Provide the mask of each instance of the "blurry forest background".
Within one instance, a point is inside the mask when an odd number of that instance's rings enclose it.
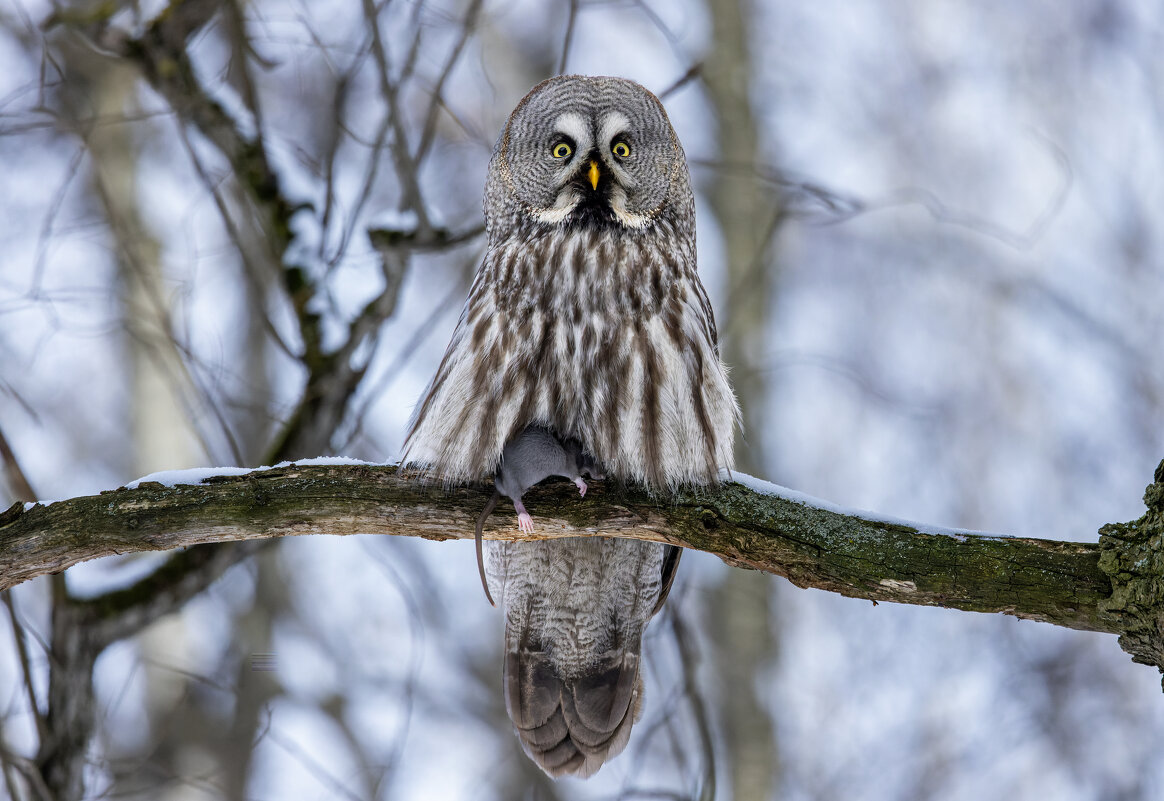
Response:
[[[447,344],[482,249],[480,201],[489,154],[508,112],[535,82],[562,71],[632,77],[661,95],[686,148],[698,194],[700,263],[748,422],[738,468],[834,502],[942,525],[1093,542],[1098,525],[1140,516],[1142,490],[1164,452],[1164,238],[1156,229],[1164,196],[1164,9],[1147,0],[989,2],[721,0],[284,0],[103,3],[3,0],[0,28],[0,451],[9,451],[0,502],[93,493],[156,470],[203,465],[250,465],[334,453],[378,461],[395,459],[409,414]],[[0,792],[24,798],[215,799],[974,799],[1159,799],[1164,796],[1164,701],[1156,671],[1131,663],[1112,638],[993,616],[847,600],[688,554],[668,606],[646,636],[647,709],[626,752],[588,782],[550,782],[521,754],[504,712],[500,675],[501,615],[483,601],[470,542],[324,537],[92,563],[6,592],[0,612]]]

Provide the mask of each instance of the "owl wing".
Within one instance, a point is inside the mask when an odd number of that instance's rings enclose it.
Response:
[[[404,462],[424,467],[450,482],[478,480],[494,471],[506,442],[530,423],[543,424],[563,438],[578,438],[611,476],[661,488],[716,482],[720,468],[731,468],[734,432],[740,413],[719,353],[710,303],[693,267],[683,268],[651,250],[644,256],[628,245],[561,234],[529,247],[510,242],[487,253],[443,360],[416,411],[405,443]],[[634,264],[649,264],[648,277],[614,274],[608,285],[595,279],[611,264],[629,272]]]
[[[504,351],[508,344],[503,335],[495,303],[483,269],[478,273],[450,342],[435,375],[415,409],[403,447],[402,463],[417,466],[452,483],[481,479],[495,470],[504,445],[519,428],[512,404],[502,404],[491,379],[510,361]],[[502,415],[509,423],[499,430]],[[476,324],[487,321],[485,328]]]

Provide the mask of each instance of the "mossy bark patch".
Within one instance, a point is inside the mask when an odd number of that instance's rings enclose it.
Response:
[[[569,481],[539,485],[525,496],[538,528],[533,536],[517,531],[511,506],[504,500],[485,523],[485,536],[496,540],[595,535],[629,537],[667,542],[716,554],[730,564],[785,576],[796,585],[835,592],[851,597],[1011,615],[1078,629],[1115,633],[1137,661],[1164,666],[1164,462],[1146,496],[1149,512],[1135,522],[1104,527],[1099,544],[946,532],[819,507],[798,499],[767,494],[737,483],[668,495],[596,480],[584,499]],[[16,505],[0,513],[0,589],[98,556],[304,534],[396,534],[438,539],[471,537],[477,517],[493,491],[489,486],[432,486],[393,466],[293,465],[215,478],[196,484],[170,486],[154,483],[28,508]]]
[[[1100,614],[1107,618],[1109,627],[1120,632],[1119,644],[1137,662],[1158,666],[1164,673],[1164,460],[1156,469],[1154,483],[1148,486],[1143,499],[1148,510],[1140,519],[1129,523],[1104,525],[1100,530],[1100,567],[1111,579],[1113,590],[1111,596],[1099,604]]]

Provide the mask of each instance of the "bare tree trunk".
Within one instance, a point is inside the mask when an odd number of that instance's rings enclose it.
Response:
[[[720,158],[724,165],[717,172],[710,197],[723,235],[730,316],[722,325],[724,360],[730,367],[743,412],[744,428],[737,440],[737,467],[749,473],[766,475],[761,421],[769,393],[761,366],[774,281],[773,268],[766,257],[777,209],[771,196],[759,185],[750,169],[730,169],[726,165],[752,165],[760,160],[749,92],[752,67],[742,0],[710,0],[714,39],[704,70],[706,86],[718,118]],[[756,691],[757,679],[778,655],[778,617],[770,612],[772,585],[759,573],[729,571],[714,592],[708,612],[722,682],[721,721],[730,768],[732,793],[740,801],[765,801],[771,797],[779,774],[778,748],[770,716]]]
[[[117,248],[125,340],[131,383],[129,390],[129,432],[134,476],[176,467],[191,467],[205,462],[193,421],[195,392],[173,330],[174,294],[167,286],[160,244],[143,215],[139,183],[143,178],[140,166],[141,142],[135,141],[130,125],[114,123],[96,126],[85,138],[92,165],[94,192],[100,199]],[[162,627],[153,628],[138,643],[144,661],[142,673],[149,719],[154,723],[170,715],[172,706],[187,692],[188,678],[159,666],[182,662],[173,656],[184,651],[185,625],[180,615]],[[117,60],[85,58],[93,63],[93,111],[98,120],[115,120],[138,116],[139,71]],[[158,756],[155,766],[179,776],[181,754],[176,748]],[[182,788],[167,791],[166,798],[182,798]],[[123,775],[117,778],[134,785],[139,777]],[[152,129],[138,128],[138,136]]]
[[[160,245],[142,214],[139,192],[139,145],[132,136],[134,129],[116,120],[134,117],[140,110],[137,102],[138,72],[130,66],[86,52],[77,54],[90,73],[91,117],[99,122],[84,136],[92,165],[91,185],[104,210],[107,224],[115,242],[122,289],[123,315],[132,380],[129,422],[134,456],[133,474],[142,475],[159,470],[189,467],[199,463],[198,440],[188,405],[192,398],[191,383],[172,331],[172,296],[165,284]]]
[[[132,380],[129,426],[134,465],[125,465],[140,475],[175,463],[193,466],[195,436],[182,402],[186,373],[169,328],[170,311],[162,277],[159,246],[141,215],[138,193],[137,148],[129,126],[118,122],[136,110],[136,70],[73,44],[62,47],[63,65],[71,79],[58,94],[62,113],[85,142],[89,156],[89,191],[102,211],[116,251],[123,290],[124,316]],[[46,787],[59,798],[79,798],[83,791],[85,757],[96,722],[96,703],[92,681],[92,668],[104,644],[92,633],[93,611],[69,596],[63,575],[53,577],[51,652],[48,707],[45,716],[47,735],[41,743],[38,759]]]

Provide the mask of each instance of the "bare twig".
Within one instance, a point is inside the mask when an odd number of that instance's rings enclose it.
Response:
[[[707,707],[702,692],[696,682],[696,672],[700,659],[700,655],[697,643],[679,614],[672,608],[670,619],[683,668],[684,682],[683,691],[688,700],[695,720],[700,746],[700,752],[703,758],[703,772],[699,795],[700,801],[710,801],[716,797],[716,778],[715,755]]]
[[[435,321],[448,312],[464,294],[464,287],[455,284],[414,331],[408,340],[399,350],[395,359],[384,371],[372,386],[362,393],[363,400],[348,416],[352,429],[347,435],[341,452],[359,437],[368,407],[373,400],[382,396],[385,391],[398,376],[401,370],[416,353],[421,343],[435,331]]]
[[[416,213],[418,229],[425,231],[431,227],[419,184],[419,170],[410,150],[398,99],[398,83],[393,81],[388,62],[385,44],[380,34],[377,16],[378,10],[372,0],[363,0],[365,17],[373,33],[372,51],[378,70],[380,90],[388,109],[387,120],[392,125],[393,137],[390,148],[396,164],[397,176],[402,185],[401,207]]]
[[[559,75],[565,74],[566,67],[572,43],[577,15],[578,15],[578,0],[570,0],[568,13],[567,24],[563,42],[561,54],[556,74]]]
[[[471,35],[475,32],[477,21],[482,5],[482,0],[471,0],[462,23],[460,36],[448,56],[436,83],[431,91],[431,97],[420,140],[413,160],[417,165],[423,162],[435,137],[436,123],[441,106],[445,83],[450,75]]]
[[[22,777],[34,795],[26,797],[31,801],[55,801],[55,797],[47,785],[33,760],[11,752],[6,746],[0,745],[0,758],[3,762],[6,782],[10,793],[14,801],[23,797],[14,790],[14,780],[9,771],[14,771]]]
[[[665,89],[658,93],[658,97],[664,100],[668,97],[681,89],[689,83],[699,77],[703,66],[701,62],[696,62],[689,67],[681,76]]]
[[[863,214],[904,206],[920,206],[938,223],[964,228],[989,237],[1017,250],[1027,250],[1037,243],[1061,210],[1073,185],[1073,173],[1067,156],[1055,143],[1043,136],[1038,136],[1060,169],[1063,179],[1035,217],[1022,231],[1000,225],[971,212],[949,206],[931,191],[921,187],[907,186],[892,190],[879,197],[870,199],[830,189],[809,180],[769,166],[725,160],[692,159],[690,163],[694,166],[720,170],[769,183],[784,191],[784,202],[790,206],[789,215],[798,218],[808,218],[831,224],[841,223]],[[804,204],[804,200],[816,205],[824,214]]]
[[[26,634],[25,628],[17,615],[13,598],[10,590],[4,590],[0,596],[7,610],[22,674],[24,688],[31,715],[34,719],[39,740],[43,740],[46,735],[45,723],[33,681],[32,666],[25,640]]]
[[[257,300],[266,294],[261,275],[261,270],[252,257],[250,240],[245,239],[220,189],[221,182],[213,178],[207,170],[193,145],[184,126],[178,125],[178,135],[190,159],[191,165],[216,205],[224,228],[234,245],[237,254],[242,263],[244,279],[248,281],[251,290],[250,295]],[[281,351],[291,359],[298,360],[300,356],[273,324],[263,308],[255,309],[264,328],[271,340]],[[275,274],[273,269],[268,271]]]
[[[0,459],[3,463],[4,473],[14,498],[18,500],[27,502],[36,500],[37,496],[32,488],[11,447],[2,429],[0,429]]]

